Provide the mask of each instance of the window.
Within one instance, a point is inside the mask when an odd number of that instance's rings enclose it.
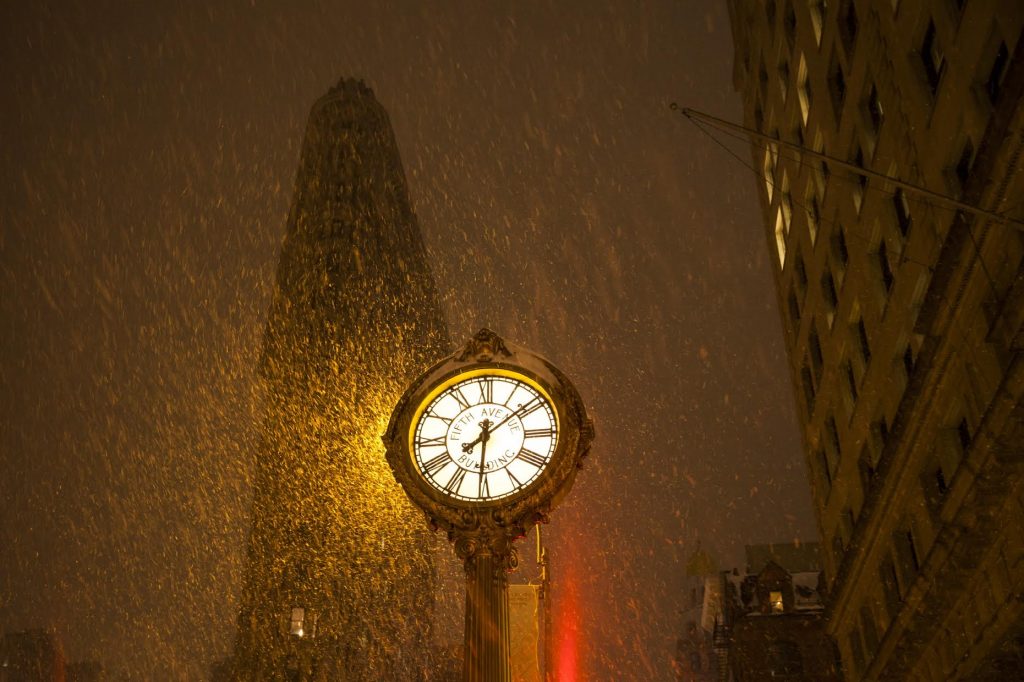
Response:
[[[849,259],[849,254],[845,238],[845,231],[841,224],[836,223],[831,238],[833,260],[837,265],[836,270],[840,286],[845,278],[845,274]]]
[[[788,61],[785,57],[778,67],[779,81],[779,89],[782,100],[784,103],[787,97],[790,77],[790,70]]]
[[[815,390],[811,373],[805,363],[801,368],[801,377],[807,410],[809,416],[813,414],[815,398]]]
[[[928,84],[933,95],[937,92],[944,68],[945,61],[944,54],[938,42],[934,21],[930,20],[922,44],[920,53]]]
[[[842,535],[843,535],[845,544],[849,545],[852,541],[854,533],[854,526],[855,522],[852,510],[848,507],[845,507],[840,516],[840,527]]]
[[[866,105],[868,113],[876,138],[879,132],[885,116],[884,111],[876,86],[872,83],[868,96]]]
[[[842,67],[838,59],[835,50],[833,52],[829,68],[828,84],[837,128],[841,118],[846,92],[846,84]]]
[[[825,432],[826,448],[832,460],[838,462],[841,456],[840,442],[836,424],[834,417],[831,414],[826,421],[825,426]]]
[[[991,102],[995,104],[997,101],[1002,88],[1003,80],[1005,76],[1009,59],[1008,49],[1005,43],[1001,41],[997,51],[985,85],[985,88]]]
[[[806,296],[808,281],[803,259],[798,250],[795,262],[794,269],[796,280],[801,296]]]
[[[786,7],[784,15],[784,28],[787,41],[792,46],[796,33],[796,15],[791,0],[786,2]]]
[[[772,200],[775,187],[775,178],[778,156],[778,146],[774,143],[769,143],[766,148],[763,167],[766,190],[769,202]]]
[[[922,490],[926,505],[933,518],[938,517],[946,496],[949,491],[949,478],[942,462],[942,458],[936,453],[925,466],[920,476]]]
[[[961,193],[963,192],[969,179],[974,159],[974,148],[970,138],[966,138],[955,168],[955,173],[956,177],[959,182],[959,188]]]
[[[880,641],[875,618],[870,606],[866,604],[860,608],[860,618],[861,628],[864,638],[864,642],[869,656],[873,657],[878,648]]]
[[[822,485],[822,500],[826,500],[830,494],[832,482],[832,474],[829,462],[828,457],[824,450],[820,449],[816,453],[816,457]]]
[[[900,529],[893,533],[893,543],[898,565],[898,573],[903,594],[907,594],[916,580],[920,570],[920,563],[912,531],[908,529]]]
[[[847,0],[841,14],[839,25],[839,32],[843,45],[845,51],[848,57],[852,54],[856,42],[859,25],[859,23],[854,0]]]
[[[781,205],[777,211],[776,219],[775,234],[777,250],[779,260],[780,268],[784,267],[786,259],[787,241],[787,226],[783,216]]]
[[[874,482],[874,478],[877,471],[875,461],[872,450],[869,446],[865,444],[858,460],[858,467],[862,489],[867,494]]]
[[[849,412],[852,413],[854,405],[856,404],[858,397],[857,380],[851,363],[848,359],[844,365],[844,375],[846,380],[847,390],[847,396]]]
[[[806,209],[807,223],[811,245],[815,244],[820,222],[820,208],[819,201],[813,187],[809,187],[810,193],[806,200],[805,209]]]
[[[961,454],[962,457],[970,448],[972,441],[972,437],[969,425],[966,418],[961,418],[957,426],[957,433]]]
[[[832,272],[826,260],[826,262],[821,280],[821,285],[826,314],[826,318],[829,325],[831,327],[835,316],[835,312],[838,304],[838,298],[835,284]]]
[[[862,316],[857,322],[855,326],[855,343],[859,358],[862,366],[866,368],[870,362],[871,358],[871,354],[870,345],[865,325]]]
[[[825,0],[810,0],[809,6],[812,26],[816,44],[820,47],[822,39],[824,19],[827,13],[827,5]]]
[[[856,173],[856,178],[857,186],[852,194],[855,208],[858,213],[861,211],[868,184],[868,177],[863,173]],[[858,143],[856,153],[853,160],[854,165],[861,169],[866,169],[865,157],[862,149]]]
[[[784,608],[783,597],[781,591],[771,591],[769,595],[770,606],[772,613],[784,613]]]
[[[851,655],[851,660],[852,666],[855,672],[860,672],[864,670],[865,662],[863,648],[860,635],[855,627],[849,634],[849,640]]]
[[[904,191],[902,188],[897,188],[893,195],[893,203],[898,225],[902,236],[906,237],[912,224],[912,216],[908,200]]]
[[[880,577],[883,593],[885,606],[890,619],[894,619],[898,612],[901,599],[900,591],[896,570],[891,558],[886,557],[880,565],[879,570]]]
[[[301,607],[295,607],[291,609],[290,622],[290,627],[289,631],[291,635],[298,637],[303,637],[305,633],[304,631],[305,617],[305,609]]]
[[[819,339],[816,328],[812,327],[809,337],[808,342],[812,364],[816,381],[820,383],[823,364],[823,358]]]
[[[894,282],[894,274],[891,268],[890,262],[885,240],[883,238],[879,244],[878,250],[876,254],[877,262],[882,285],[885,293],[888,294],[892,287]]]
[[[775,235],[780,264],[780,268],[785,265],[788,237],[792,212],[792,207],[791,196],[789,192],[789,182],[787,173],[783,169],[780,193],[779,206],[776,219]]]
[[[803,55],[801,53],[798,64],[797,82],[798,96],[802,120],[804,126],[808,124],[809,111],[811,104],[811,90],[808,80],[809,78],[807,65]]]
[[[791,291],[788,298],[789,313],[792,326],[792,331],[795,336],[799,329],[800,312],[799,303],[795,292]]]

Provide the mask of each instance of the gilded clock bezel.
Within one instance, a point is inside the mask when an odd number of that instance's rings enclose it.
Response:
[[[417,403],[408,423],[405,448],[409,461],[424,491],[433,498],[451,506],[466,508],[481,508],[506,506],[527,497],[540,486],[556,464],[563,438],[562,419],[558,402],[553,395],[553,391],[538,377],[521,368],[512,369],[496,364],[476,365],[471,369],[458,370],[440,378]],[[468,500],[446,494],[431,483],[422,471],[416,459],[415,436],[418,424],[425,411],[435,398],[454,385],[482,376],[497,376],[520,381],[536,391],[546,401],[555,421],[555,438],[545,465],[528,484],[513,493],[496,498]]]

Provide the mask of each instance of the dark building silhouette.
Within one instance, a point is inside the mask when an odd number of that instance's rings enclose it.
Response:
[[[106,679],[103,666],[99,662],[93,661],[84,661],[66,665],[66,682],[101,682]]]
[[[412,210],[396,143],[385,111],[363,83],[345,79],[314,105],[309,119],[277,274],[277,287],[266,330],[261,367],[265,388],[266,414],[256,472],[248,562],[231,677],[238,680],[311,679],[418,680],[430,664],[433,578],[430,534],[421,512],[413,508],[387,468],[380,439],[389,415],[408,381],[447,351],[446,331],[417,222]]]
[[[735,49],[734,81],[744,100],[744,124],[769,138],[751,137],[757,184],[813,489],[828,595],[827,628],[841,652],[847,680],[1019,679],[1024,666],[1024,602],[1019,597],[1024,571],[1024,229],[1024,3],[991,1],[729,0]]]
[[[5,633],[0,641],[0,682],[66,682],[66,667],[64,655],[60,642],[53,633],[42,629],[32,629],[23,631]]]
[[[747,572],[723,572],[706,580],[703,620],[705,630],[712,631],[712,648],[715,652],[715,676],[709,679],[743,682],[778,679],[794,682],[838,682],[843,679],[837,649],[825,630],[824,603],[820,592],[821,574],[817,564],[818,548],[816,543],[747,546]]]

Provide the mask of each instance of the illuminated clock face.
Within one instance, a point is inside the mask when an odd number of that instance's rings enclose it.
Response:
[[[551,400],[540,386],[520,375],[494,370],[456,377],[432,392],[412,423],[412,451],[417,470],[430,485],[448,497],[468,502],[487,502],[515,495],[537,480],[549,464],[558,440],[558,422]]]

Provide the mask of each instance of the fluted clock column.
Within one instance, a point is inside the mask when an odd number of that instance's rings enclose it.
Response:
[[[508,573],[518,565],[518,556],[509,538],[496,537],[482,544],[470,539],[456,542],[456,551],[463,560],[466,576],[464,682],[511,682],[508,582]]]

